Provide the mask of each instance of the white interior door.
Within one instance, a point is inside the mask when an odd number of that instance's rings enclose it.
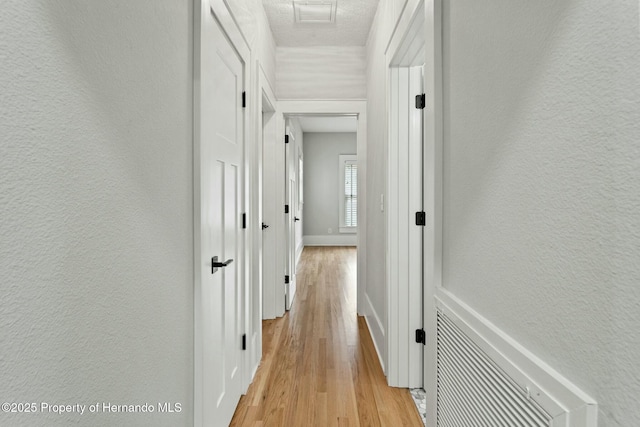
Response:
[[[243,128],[244,116],[242,104],[243,80],[243,63],[213,15],[209,14],[202,21],[201,87],[200,114],[200,166],[201,182],[200,193],[201,205],[200,232],[201,322],[200,337],[202,356],[202,424],[206,426],[228,426],[242,391],[241,344],[243,303],[242,305],[243,255],[241,220],[243,196],[243,157],[244,141]]]
[[[283,147],[282,140],[277,137],[275,126],[275,112],[263,112],[263,148],[262,152],[263,158],[263,197],[262,201],[263,211],[262,227],[263,261],[262,267],[263,271],[263,319],[273,319],[284,314],[284,302],[280,300],[278,305],[278,297],[282,300],[283,292],[282,284],[284,272],[284,266],[278,267],[278,247],[279,241],[278,237],[279,223],[283,210],[282,202],[277,196],[277,189],[281,188],[278,181],[282,179],[278,172],[278,155],[282,155]]]
[[[398,387],[422,387],[423,345],[416,343],[416,331],[423,329],[422,320],[422,252],[424,227],[418,224],[416,213],[423,212],[422,181],[423,172],[422,157],[422,110],[415,107],[415,96],[422,94],[422,66],[401,66],[390,68],[390,114],[389,179],[388,253],[389,317],[388,378],[389,384]]]
[[[295,145],[295,137],[291,131],[286,131],[289,136],[289,142],[286,146],[285,151],[285,167],[286,171],[285,178],[285,196],[289,207],[288,211],[285,215],[287,248],[286,249],[286,269],[289,283],[285,282],[285,304],[286,310],[290,310],[295,296],[296,288],[296,254],[295,227],[297,207],[296,202],[297,189],[295,168],[297,160]]]

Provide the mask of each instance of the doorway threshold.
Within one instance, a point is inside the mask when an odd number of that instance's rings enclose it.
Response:
[[[426,427],[426,393],[424,389],[418,388],[410,389],[411,395],[419,413],[423,423]]]

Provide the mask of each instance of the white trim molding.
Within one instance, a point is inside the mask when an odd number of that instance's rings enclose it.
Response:
[[[598,406],[596,401],[545,362],[538,357],[447,290],[441,288],[436,291],[435,301],[437,310],[445,315],[491,359],[493,363],[506,373],[510,379],[520,386],[522,390],[526,390],[529,398],[533,400],[551,416],[553,426],[572,427],[597,427]]]
[[[423,323],[426,334],[426,343],[424,351],[423,386],[426,392],[427,425],[437,425],[437,344],[436,340],[437,326],[437,313],[435,305],[435,293],[442,285],[443,242],[442,238],[443,222],[443,126],[442,73],[443,68],[442,53],[442,0],[425,0],[425,42],[424,91],[426,99],[424,113],[424,147],[423,151],[424,167],[423,189],[424,193],[424,210],[426,214],[426,224],[424,232],[423,249],[424,271]]]
[[[383,371],[386,375],[387,372],[385,364],[385,359],[382,358],[382,354],[380,347],[385,341],[385,334],[386,332],[383,324],[368,295],[365,295],[364,299],[366,303],[365,312],[365,319],[375,348]]]
[[[338,233],[351,234],[356,234],[357,232],[357,227],[339,227],[338,231],[340,232]]]
[[[335,234],[333,235],[309,235],[303,237],[304,242],[304,246],[357,246],[357,234]]]

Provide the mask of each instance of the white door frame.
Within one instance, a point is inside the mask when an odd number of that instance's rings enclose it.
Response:
[[[202,393],[203,364],[202,355],[203,345],[201,336],[203,328],[203,317],[199,298],[201,294],[202,282],[200,263],[201,255],[201,240],[198,226],[201,222],[201,202],[200,198],[201,180],[200,154],[202,144],[200,130],[202,120],[200,112],[201,95],[200,76],[207,70],[201,70],[202,28],[202,22],[213,13],[244,64],[244,70],[243,85],[245,90],[250,87],[251,77],[251,59],[250,50],[242,34],[224,0],[199,0],[194,5],[194,84],[193,88],[194,130],[193,184],[194,190],[194,323],[194,426],[202,426],[204,421],[202,416],[204,403]],[[243,265],[239,268],[241,288],[240,295],[243,300],[241,316],[245,324],[246,313],[250,291],[247,285],[250,280],[249,266],[250,260],[250,235],[246,232],[244,240],[240,243],[244,256]],[[245,149],[244,158],[245,178],[249,167],[249,157],[245,151],[251,146],[252,137],[250,131],[251,117],[249,104],[245,110],[244,131],[244,143]],[[244,198],[242,202],[244,213],[249,207],[249,180],[244,178]],[[247,354],[244,354],[245,360],[240,366],[242,370],[243,386],[244,390],[250,381],[245,368]],[[248,325],[244,324],[240,326],[245,330]]]
[[[422,235],[424,228],[415,224],[415,212],[422,211],[422,184],[414,185],[422,179],[420,158],[423,135],[420,111],[415,109],[414,97],[423,91],[420,70],[415,67],[424,65],[424,0],[410,1],[405,8],[386,51],[388,112],[389,116],[387,192],[388,196],[387,237],[387,345],[387,382],[394,387],[421,387],[423,382],[422,368],[423,362],[423,348],[415,339],[415,331],[422,328]]]
[[[285,117],[289,115],[356,115],[358,119],[357,136],[358,170],[358,206],[366,206],[366,111],[367,107],[366,100],[278,100],[278,109],[276,114],[278,121],[278,136],[284,140],[285,130]],[[364,292],[366,280],[366,258],[363,250],[358,250],[357,265],[357,313],[364,315]],[[366,220],[365,209],[360,209],[358,213],[358,223],[357,244],[358,248],[366,248]],[[284,254],[285,235],[284,228],[280,235],[282,239],[282,253]],[[282,182],[284,182],[284,164],[282,168],[283,172]],[[281,199],[284,206],[284,192]]]
[[[442,38],[442,15],[441,0],[425,0],[425,51],[424,88],[426,96],[426,107],[424,111],[424,137],[423,162],[425,170],[423,183],[424,193],[424,207],[426,215],[426,223],[424,235],[424,324],[426,335],[426,344],[424,354],[424,388],[426,392],[427,425],[437,426],[437,343],[436,338],[437,326],[435,294],[442,286],[443,241],[442,235],[443,229],[443,112],[442,91],[443,85]]]
[[[265,220],[265,214],[263,210],[263,187],[264,183],[263,150],[264,142],[275,139],[275,121],[276,101],[274,92],[259,61],[255,64],[257,71],[256,112],[255,116],[257,120],[252,160],[251,175],[253,192],[251,190],[251,211],[249,216],[252,220],[248,228],[252,235],[253,242],[251,250],[251,272],[252,276],[248,319],[251,326],[247,328],[248,338],[247,348],[248,352],[246,363],[247,381],[246,388],[250,384],[259,366],[262,355],[262,320],[272,309],[264,300],[265,295],[269,295],[264,288],[274,286],[272,277],[264,277],[263,272],[264,262],[262,225]],[[263,119],[263,112],[272,112],[272,118],[265,123]]]
[[[259,173],[265,181],[259,183],[260,199],[259,204],[261,208],[265,206],[267,211],[261,213],[258,223],[266,222],[269,227],[265,232],[273,236],[280,236],[278,220],[280,212],[276,207],[280,205],[273,190],[279,176],[279,170],[276,151],[280,141],[277,134],[277,99],[264,71],[260,65],[259,70],[259,109],[260,123],[258,128],[259,134],[256,143],[257,156],[259,160]],[[279,301],[278,295],[283,291],[283,285],[277,274],[280,245],[278,243],[278,239],[274,239],[273,246],[269,252],[268,260],[270,264],[266,270],[261,264],[260,271],[265,271],[266,275],[262,279],[261,293],[262,311],[261,319],[274,319],[284,314],[284,301]],[[262,111],[274,111],[267,123],[263,123]],[[261,251],[263,246],[263,232],[260,227],[257,231],[257,236]],[[263,164],[265,156],[269,156],[270,164],[266,166]],[[259,263],[263,263],[263,256],[258,256],[255,260]],[[274,171],[277,176],[271,176],[264,177],[264,173],[274,175]]]

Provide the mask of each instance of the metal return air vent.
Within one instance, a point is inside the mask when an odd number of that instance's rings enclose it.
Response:
[[[552,417],[546,412],[518,385],[499,367],[466,335],[448,318],[439,311],[437,317],[437,425],[443,427],[530,427],[549,427],[553,425]]]

